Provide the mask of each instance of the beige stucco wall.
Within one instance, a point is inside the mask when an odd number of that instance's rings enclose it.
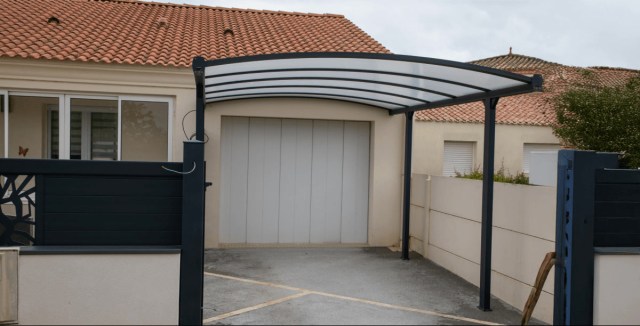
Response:
[[[442,175],[443,165],[444,141],[462,141],[475,142],[474,157],[474,167],[482,168],[484,137],[484,124],[431,122],[415,121],[414,126],[413,157],[413,165],[412,172],[431,175]],[[552,144],[559,144],[558,138],[554,136],[550,127],[537,126],[503,125],[497,124],[496,129],[495,156],[495,170],[504,167],[508,173],[515,174],[522,171],[523,157],[523,143]]]
[[[403,139],[404,121],[402,116],[391,116],[384,110],[364,105],[332,100],[283,98],[257,99],[208,104],[205,115],[205,132],[210,137],[206,147],[205,158],[207,162],[207,179],[214,181],[212,186],[206,190],[206,209],[207,223],[205,227],[205,247],[218,247],[218,236],[220,185],[216,180],[220,180],[220,136],[222,116],[273,117],[282,118],[371,121],[370,163],[368,239],[369,245],[388,246],[398,242],[400,231],[399,227],[401,195],[401,180],[403,152]]]
[[[20,255],[19,260],[18,291],[18,324],[31,325],[130,325],[174,325],[178,324],[180,259],[180,254],[102,254],[98,255],[78,254],[68,255]]]
[[[640,309],[637,308],[640,301],[640,275],[637,273],[640,268],[640,254],[636,253],[634,254],[595,254],[594,269],[594,291],[593,322],[597,325],[636,325],[640,324]]]
[[[492,264],[492,294],[519,309],[523,308],[530,292],[540,265],[546,253],[555,251],[555,187],[533,186],[494,183],[494,194]],[[481,208],[482,188],[482,181],[438,176],[430,176],[414,174],[412,178],[413,184],[411,215],[411,243],[412,249],[475,285],[479,286],[480,274]],[[553,271],[551,271],[532,317],[551,323],[553,311]]]

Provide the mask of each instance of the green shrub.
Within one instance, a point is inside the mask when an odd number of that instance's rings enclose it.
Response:
[[[621,164],[631,168],[640,167],[640,77],[630,78],[626,85],[606,87],[593,82],[574,86],[565,92],[558,95],[553,99],[557,121],[553,128],[554,133],[567,144],[578,149],[622,153]]]
[[[505,171],[503,165],[499,170],[494,172],[494,182],[500,182],[507,183],[529,185],[529,177],[522,172],[512,175]],[[455,174],[457,178],[462,178],[478,180],[483,180],[483,173],[478,166],[469,172],[461,173],[455,170]]]

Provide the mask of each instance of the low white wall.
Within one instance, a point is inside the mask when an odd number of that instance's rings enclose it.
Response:
[[[555,210],[556,190],[551,187],[494,183],[493,239],[492,248],[492,294],[517,308],[522,309],[528,297],[540,265],[547,252],[555,251]],[[482,195],[482,181],[476,180],[413,174],[412,213],[412,249],[477,286],[480,278],[481,201]],[[553,314],[553,269],[549,275],[532,317],[551,323]]]
[[[640,254],[616,255],[600,254],[596,254],[594,264],[594,291],[593,322],[597,325],[636,325],[640,324],[640,310],[638,306],[640,299],[640,275],[638,271],[640,268]]]
[[[140,324],[165,325],[178,324],[180,259],[180,254],[56,254],[54,255],[23,255],[19,256],[18,319],[20,324],[31,325],[80,325],[115,325],[120,324],[127,325]]]

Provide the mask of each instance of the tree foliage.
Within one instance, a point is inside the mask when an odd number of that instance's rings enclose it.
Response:
[[[600,86],[595,83],[583,84],[568,90],[554,98],[557,123],[553,128],[555,134],[569,145],[580,149],[622,153],[622,164],[631,167],[640,167],[640,77],[633,77],[624,86],[608,87]]]

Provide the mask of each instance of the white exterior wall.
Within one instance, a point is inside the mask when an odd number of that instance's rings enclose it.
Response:
[[[492,248],[492,294],[517,308],[522,309],[529,295],[541,263],[546,253],[555,251],[555,210],[556,190],[551,187],[517,185],[501,183],[494,183],[493,241]],[[481,211],[482,181],[475,180],[414,174],[412,178],[411,235],[411,248],[437,264],[460,276],[474,285],[479,286],[480,274]],[[553,269],[546,282],[532,317],[551,323],[553,312]],[[462,200],[465,204],[459,205]]]
[[[594,258],[594,290],[593,323],[596,325],[636,325],[640,324],[640,310],[637,305],[640,301],[640,274],[637,273],[640,268],[640,254],[596,254]]]
[[[475,149],[473,167],[482,169],[484,138],[484,125],[471,123],[451,123],[414,121],[413,157],[413,173],[432,175],[442,175],[443,165],[444,141],[456,141],[475,142]],[[551,127],[515,125],[505,125],[497,124],[496,129],[495,154],[495,167],[496,171],[503,166],[507,172],[513,175],[522,171],[523,159],[523,149],[524,143],[550,144],[557,144],[561,143],[553,133]]]
[[[66,255],[23,255],[19,256],[18,294],[18,324],[31,325],[174,325],[178,324],[179,299],[180,254],[68,254]]]

